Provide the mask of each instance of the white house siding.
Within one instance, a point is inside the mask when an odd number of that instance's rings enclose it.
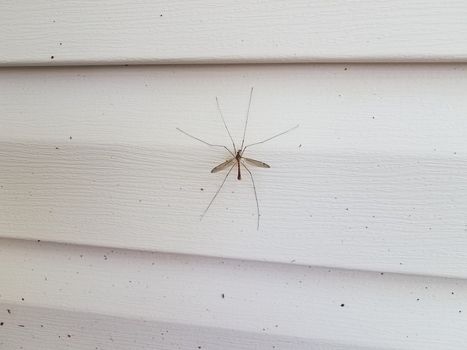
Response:
[[[288,1],[249,2],[245,1],[137,1],[3,1],[0,5],[0,304],[0,349],[355,349],[464,349],[467,341],[467,28],[466,2],[403,1]],[[215,105],[217,95],[236,142],[240,143],[251,86],[254,90],[246,139],[251,144],[300,123],[299,129],[248,150],[248,156],[271,164],[271,169],[253,168],[261,212],[260,229],[256,230],[256,205],[248,173],[238,182],[233,173],[202,222],[198,219],[222,181],[225,173],[210,174],[210,170],[229,156],[226,150],[208,147],[176,131],[177,127],[215,144],[230,144]]]

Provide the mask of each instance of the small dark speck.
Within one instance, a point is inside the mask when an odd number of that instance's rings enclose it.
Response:
[[[457,311],[460,313],[462,313],[462,310]]]
[[[349,69],[346,67],[343,69],[346,71]]]
[[[202,347],[200,346],[196,347],[199,349],[202,349]],[[162,15],[161,14],[161,16],[162,16]]]
[[[25,300],[22,296],[21,300],[24,301]]]
[[[344,307],[346,305],[343,303],[339,305],[342,307]]]
[[[384,272],[381,272],[380,275],[384,275]]]
[[[451,292],[452,295],[454,295],[454,292]]]
[[[9,309],[7,309],[8,314],[11,314],[11,310]]]
[[[39,239],[36,241],[39,243],[42,241]]]
[[[0,326],[3,326],[4,324],[4,322],[0,322]]]
[[[41,323],[40,327],[43,328],[44,327]]]
[[[25,326],[21,324],[19,324],[18,327],[20,327],[24,328]]]
[[[401,262],[398,264],[403,265],[403,263]]]
[[[420,299],[418,298],[415,300],[420,301]]]
[[[66,336],[69,338],[71,338],[71,335],[69,334]]]
[[[104,256],[104,260],[108,260],[108,258],[105,254]]]
[[[56,150],[59,150],[59,147],[55,147]]]
[[[69,139],[72,140],[72,136],[69,136]]]
[[[163,14],[160,14],[160,17],[163,17]],[[199,346],[199,348],[200,348],[200,347]]]
[[[52,56],[50,56],[51,59],[55,59],[54,58],[53,54]]]
[[[200,188],[201,191],[204,191],[204,188]]]
[[[221,296],[224,300],[225,297],[225,294],[223,293],[222,292]]]
[[[302,144],[298,144],[300,145],[297,147],[301,148],[302,146]]]

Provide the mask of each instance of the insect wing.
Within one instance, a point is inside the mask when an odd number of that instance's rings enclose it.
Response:
[[[263,162],[256,160],[248,158],[242,157],[246,162],[252,165],[263,168],[269,168],[271,167],[267,164]]]
[[[211,173],[215,173],[220,171],[224,169],[231,164],[232,164],[235,159],[236,158],[231,158],[231,159],[224,162],[218,165],[211,170]]]

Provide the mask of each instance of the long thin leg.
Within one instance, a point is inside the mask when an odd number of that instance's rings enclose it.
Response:
[[[243,137],[242,139],[242,143],[240,149],[243,149],[245,138],[248,122],[249,117],[249,113],[252,99],[253,88],[252,86],[250,93],[248,108],[246,118],[244,129]]]
[[[242,162],[241,164],[243,165],[249,174],[251,179],[254,191],[255,198],[256,202],[257,210],[257,230],[259,230],[260,218],[261,215],[260,214],[259,204],[257,194],[256,188],[253,176],[251,172],[246,165]]]
[[[275,138],[285,134],[299,127],[299,125],[297,125],[287,130],[277,134],[262,141],[251,144],[248,145],[243,148],[242,153],[243,154],[246,149],[247,148],[256,145],[264,143]]]
[[[217,107],[224,125],[225,129],[226,129],[228,134],[230,138],[234,149],[234,153],[238,152],[237,151],[237,147],[236,149],[235,143],[229,130],[226,123],[221,110],[217,96],[216,97],[216,101]]]
[[[205,141],[190,134],[177,127],[176,129],[181,132],[187,136],[191,137],[192,138],[209,146],[218,147],[222,147],[226,149],[234,158],[235,156],[235,154],[225,146],[224,145],[212,144]]]
[[[205,215],[214,201],[221,190],[229,175],[236,164],[234,164],[229,170],[226,175],[220,186],[213,197],[208,205],[202,214],[200,218],[201,221]]]

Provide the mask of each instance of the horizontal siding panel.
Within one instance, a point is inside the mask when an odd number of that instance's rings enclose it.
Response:
[[[0,345],[7,349],[43,350],[80,349],[106,349],[123,350],[134,349],[149,350],[196,349],[257,350],[284,349],[305,350],[313,349],[326,350],[371,350],[366,347],[328,343],[307,338],[288,337],[284,335],[274,335],[257,332],[245,332],[236,330],[175,323],[153,321],[145,319],[138,319],[75,311],[0,303],[1,308],[11,310],[11,314],[6,318],[1,330]]]
[[[467,5],[465,1],[445,1],[423,0],[382,2],[378,1],[310,1],[306,0],[278,1],[171,1],[131,0],[77,1],[42,0],[33,2],[7,0],[0,3],[0,64],[8,66],[17,65],[81,65],[189,63],[308,62],[344,61],[348,62],[429,61],[466,61],[467,57]]]
[[[374,349],[462,349],[467,340],[467,280],[461,280],[349,271],[299,266],[152,253],[0,239],[0,283],[2,287],[0,301],[0,342],[5,348],[48,349],[109,347],[113,349],[146,348],[174,349],[178,347],[186,349],[289,349],[359,350]]]
[[[40,69],[3,69],[0,73],[0,99],[2,107],[0,137],[0,235],[5,237],[111,247],[367,270],[466,278],[467,146],[466,101],[463,95],[467,88],[467,66],[459,65],[374,65],[188,66]],[[271,164],[272,169],[253,169],[262,213],[260,230],[256,230],[256,209],[252,189],[247,177],[240,182],[232,176],[203,221],[199,217],[222,181],[223,174],[210,174],[209,170],[228,156],[224,150],[212,150],[176,131],[180,127],[211,142],[229,144],[216,110],[215,96],[219,96],[227,120],[236,139],[241,135],[250,86],[255,87],[246,142],[260,140],[296,124],[301,124],[293,133],[251,149],[249,155]]]

